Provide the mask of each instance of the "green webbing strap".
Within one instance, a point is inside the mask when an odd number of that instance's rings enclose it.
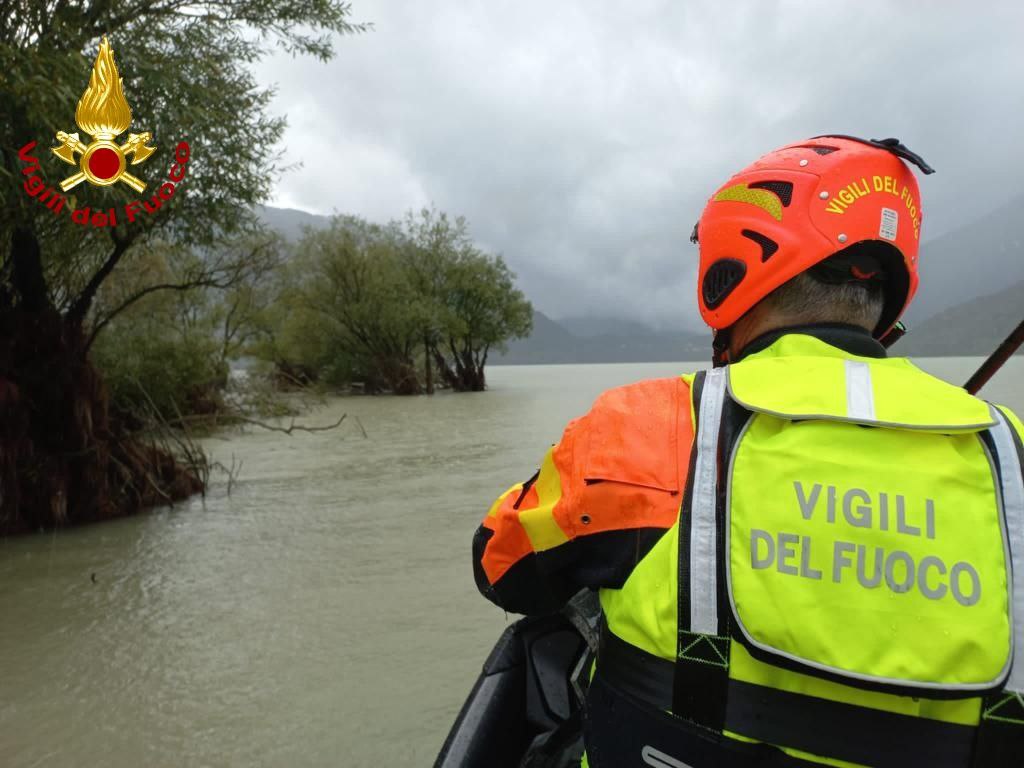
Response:
[[[977,731],[972,768],[1016,768],[1024,763],[1024,694],[1001,692],[986,697],[983,701],[982,716]]]
[[[673,690],[673,714],[683,718],[695,725],[718,734],[722,732],[725,720],[729,681],[728,666],[730,639],[726,637],[681,631],[680,636],[681,645],[675,667]]]
[[[1024,726],[1024,694],[1016,693],[998,693],[986,698],[983,710],[982,721],[1000,722],[1011,725]]]

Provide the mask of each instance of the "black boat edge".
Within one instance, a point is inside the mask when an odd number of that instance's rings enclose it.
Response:
[[[600,609],[596,594],[585,589],[576,595],[558,614],[520,619],[506,629],[499,638],[453,724],[433,768],[576,768],[583,754],[582,708],[598,641]]]

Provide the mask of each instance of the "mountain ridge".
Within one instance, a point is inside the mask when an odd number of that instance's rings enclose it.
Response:
[[[974,298],[942,311],[928,319],[917,328],[910,327],[907,336],[896,345],[897,354],[922,357],[937,356],[988,356],[998,345],[1024,318],[1024,279],[998,292]]]
[[[494,355],[491,360],[496,364],[505,365],[533,364],[679,362],[705,359],[710,356],[711,334],[697,334],[685,332],[659,332],[631,321],[617,321],[613,318],[590,318],[592,325],[603,330],[597,331],[591,330],[588,335],[576,334],[538,310],[534,310],[534,328],[529,338],[509,342],[507,352]],[[587,323],[587,318],[575,318],[572,322],[577,326]],[[621,330],[615,330],[621,322]]]
[[[922,245],[920,256],[920,289],[906,316],[909,325],[919,324],[945,310],[970,300],[999,292],[1008,285],[1024,278],[1024,237],[1018,224],[1020,210],[1024,209],[1024,195],[1020,195],[982,217]]]

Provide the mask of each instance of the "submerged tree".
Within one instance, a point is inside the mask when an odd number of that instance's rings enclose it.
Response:
[[[414,359],[430,312],[426,298],[417,291],[403,258],[404,241],[400,232],[393,226],[381,227],[351,216],[335,218],[328,230],[309,233],[298,246],[299,253],[292,268],[292,299],[289,303],[289,312],[294,314],[291,337],[309,336],[318,340],[313,363],[336,381],[347,379],[361,381],[369,392],[389,390],[397,394],[418,394],[421,390]]]
[[[167,239],[200,259],[194,271],[173,271],[187,282],[167,283],[165,290],[214,285],[240,266],[220,257],[222,245],[255,228],[250,205],[266,199],[279,168],[275,147],[285,123],[267,112],[272,90],[257,86],[250,66],[277,46],[294,53],[330,58],[332,35],[355,32],[348,4],[334,0],[248,0],[183,3],[176,0],[138,0],[126,3],[23,1],[4,3],[0,19],[0,255],[0,531],[26,530],[111,517],[197,490],[199,480],[182,471],[167,454],[129,439],[109,414],[106,388],[89,359],[89,347],[113,315],[97,316],[94,305],[103,285],[134,250]],[[75,106],[86,85],[101,35],[110,35],[134,120],[131,130],[151,132],[157,150],[140,172],[150,184],[143,196],[155,211],[102,228],[74,224],[33,198],[42,183],[53,188],[68,169],[50,153],[55,130],[74,131]],[[94,211],[120,210],[138,195],[120,185],[100,188],[85,185],[69,193],[68,209],[88,206]],[[184,182],[168,199],[152,198],[176,157],[186,171]]]
[[[463,254],[447,267],[444,288],[445,323],[434,347],[434,357],[442,377],[455,391],[482,391],[486,388],[485,368],[491,348],[502,348],[509,339],[526,337],[532,328],[532,306],[515,286],[513,274],[500,256],[492,257],[480,252]]]
[[[263,353],[281,369],[338,384],[360,381],[368,392],[388,390],[400,395],[432,390],[432,372],[435,367],[442,383],[458,391],[479,391],[485,388],[484,368],[491,349],[529,333],[533,310],[514,283],[514,277],[502,259],[480,251],[470,240],[465,220],[426,209],[418,215],[382,227],[352,216],[336,217],[328,230],[308,233],[297,246],[297,254],[289,268],[290,280],[280,307],[273,344]],[[423,382],[418,374],[422,362]]]
[[[430,363],[434,363],[442,380],[455,391],[482,391],[486,385],[484,370],[491,348],[502,347],[508,340],[528,336],[532,326],[532,307],[515,284],[515,277],[501,257],[489,255],[475,246],[469,234],[468,224],[462,216],[451,220],[445,213],[423,208],[417,215],[408,214],[403,227],[409,242],[406,261],[418,291],[424,296],[428,308],[427,321],[424,326],[425,375],[430,380]]]

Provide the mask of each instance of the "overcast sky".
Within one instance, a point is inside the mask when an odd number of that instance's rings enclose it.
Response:
[[[478,244],[504,255],[537,308],[555,317],[592,315],[630,317],[658,325],[699,326],[694,294],[696,251],[687,238],[707,196],[734,171],[781,144],[822,133],[901,138],[939,171],[922,180],[925,242],[1024,190],[1024,83],[1024,3],[876,1],[758,2],[477,0],[353,0],[354,19],[374,23],[373,32],[338,40],[336,58],[329,63],[279,56],[263,62],[257,77],[279,87],[274,109],[287,114],[286,159],[305,164],[280,180],[273,204],[318,213],[346,212],[383,222],[426,204],[467,216]]]

